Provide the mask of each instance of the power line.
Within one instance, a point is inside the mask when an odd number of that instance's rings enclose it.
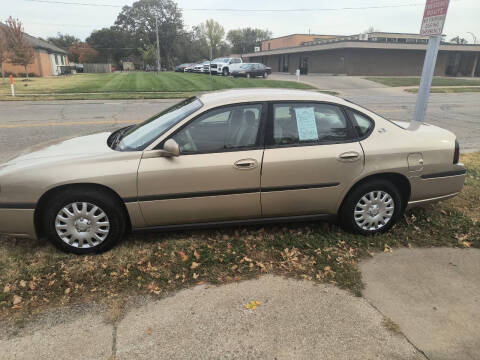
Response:
[[[413,3],[390,5],[369,6],[357,7],[324,8],[304,8],[282,9],[251,9],[229,8],[182,8],[183,11],[204,11],[227,12],[306,12],[329,11],[365,10],[374,9],[399,8],[404,7],[412,7],[425,6],[424,2],[420,3]],[[83,6],[106,7],[122,8],[123,6],[111,4],[88,3],[82,2],[75,2],[51,0],[23,0],[25,1],[41,3],[68,5]]]

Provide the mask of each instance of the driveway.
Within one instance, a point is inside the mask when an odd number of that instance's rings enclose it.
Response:
[[[480,358],[480,249],[458,249],[433,248],[429,249],[395,249],[392,254],[385,253],[361,264],[360,268],[366,287],[362,295],[383,314],[399,325],[401,330],[414,345],[423,351],[430,360],[445,360],[449,359],[472,360]]]
[[[113,324],[105,323],[98,306],[82,310],[54,311],[20,329],[0,327],[0,355],[1,359],[180,359],[315,359],[424,359],[423,355],[412,346],[403,335],[392,332],[383,325],[384,317],[363,298],[356,297],[333,286],[317,285],[310,281],[300,281],[271,276],[264,276],[259,279],[219,286],[201,285],[189,290],[184,290],[164,299],[144,301],[131,307],[123,319]],[[261,302],[255,310],[245,309],[244,305],[253,300]]]

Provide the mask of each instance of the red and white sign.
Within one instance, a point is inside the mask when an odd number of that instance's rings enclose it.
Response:
[[[426,3],[423,19],[421,28],[420,35],[441,35],[443,31],[444,24],[450,0],[427,0]]]

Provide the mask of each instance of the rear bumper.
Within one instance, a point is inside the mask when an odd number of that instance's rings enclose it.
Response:
[[[452,171],[432,174],[424,174],[420,176],[416,176],[409,179],[411,184],[411,196],[408,204],[408,208],[433,202],[448,199],[453,197],[460,193],[464,184],[466,176],[466,171],[463,165],[458,164]]]
[[[0,207],[0,234],[5,234],[17,236],[22,237],[36,238],[36,233],[34,223],[34,209],[9,209],[11,208],[1,209]]]

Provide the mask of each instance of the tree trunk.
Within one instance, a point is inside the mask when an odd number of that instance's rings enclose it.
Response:
[[[2,79],[2,83],[5,84],[5,76],[3,64],[4,63],[0,64],[1,72]]]
[[[27,65],[25,65],[24,68],[25,68],[26,80],[29,81],[29,77],[27,69]]]

